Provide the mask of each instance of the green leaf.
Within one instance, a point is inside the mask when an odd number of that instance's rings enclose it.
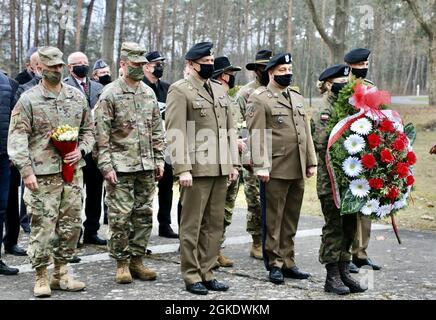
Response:
[[[406,134],[410,141],[412,145],[413,145],[416,139],[417,134],[414,125],[412,123],[408,123],[404,128],[404,133]]]
[[[347,189],[343,196],[341,200],[341,215],[350,214],[355,214],[359,212],[365,204],[365,200],[356,197],[352,194],[350,189]]]

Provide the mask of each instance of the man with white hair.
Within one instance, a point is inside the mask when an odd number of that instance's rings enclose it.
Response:
[[[84,169],[84,181],[87,186],[86,191],[85,211],[86,219],[84,223],[83,242],[89,244],[106,245],[107,241],[101,238],[97,235],[100,225],[102,188],[94,187],[95,177],[100,174],[91,154],[85,155],[86,166]],[[88,102],[88,105],[92,110],[97,102],[103,88],[103,85],[89,78],[89,64],[88,57],[82,52],[73,52],[68,56],[67,65],[70,75],[64,79],[64,82],[80,90],[85,96]],[[75,256],[71,262],[78,262],[81,260]]]

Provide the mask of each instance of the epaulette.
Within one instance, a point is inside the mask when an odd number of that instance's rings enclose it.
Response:
[[[221,82],[217,81],[219,80],[213,79],[211,77],[210,81],[216,83],[220,85],[222,85]]]
[[[263,86],[262,86],[258,87],[258,88],[254,90],[253,94],[259,95],[264,92],[267,91],[267,88]]]
[[[289,90],[294,92],[300,95],[301,95],[300,90],[299,92],[299,87],[294,87],[296,86],[293,87],[289,87]]]

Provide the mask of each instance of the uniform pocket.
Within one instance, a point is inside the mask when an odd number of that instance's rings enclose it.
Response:
[[[290,120],[289,115],[286,111],[285,108],[277,108],[271,110],[271,114],[272,126],[274,128],[282,128],[289,127],[290,123],[289,124]]]

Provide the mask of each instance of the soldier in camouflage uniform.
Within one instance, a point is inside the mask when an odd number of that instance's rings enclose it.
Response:
[[[257,259],[262,259],[262,245],[261,238],[262,230],[261,211],[259,193],[259,183],[250,166],[244,165],[243,170],[243,175],[244,191],[248,208],[247,213],[247,232],[252,236],[253,242],[249,255]],[[271,50],[261,50],[256,53],[255,62],[246,64],[246,69],[252,71],[256,74],[256,79],[247,84],[240,89],[237,96],[237,100],[240,107],[240,111],[244,122],[246,121],[246,105],[249,97],[259,86],[267,86],[269,81],[268,73],[262,72],[273,54]],[[249,160],[249,155],[243,152],[242,163],[246,165]]]
[[[132,283],[132,277],[144,280],[154,280],[157,276],[155,272],[145,267],[142,261],[152,229],[152,204],[155,187],[155,180],[162,178],[164,165],[164,140],[161,117],[156,97],[152,89],[141,81],[144,77],[143,66],[147,61],[144,55],[145,50],[135,43],[123,43],[121,50],[121,60],[120,64],[124,75],[108,85],[100,97],[95,109],[96,131],[96,143],[98,151],[97,163],[105,179],[106,196],[105,201],[108,207],[109,236],[108,245],[110,254],[117,262],[116,283]]]
[[[333,111],[333,106],[339,92],[346,84],[348,80],[349,71],[349,67],[342,65],[336,65],[326,69],[319,77],[319,88],[324,97],[323,103],[320,108],[314,115],[311,120],[312,133],[318,161],[317,174],[317,191],[325,221],[322,231],[321,245],[319,255],[319,261],[326,266],[327,272],[327,276],[324,288],[326,292],[331,292],[342,295],[352,292],[361,292],[367,289],[360,286],[358,282],[351,277],[349,271],[349,264],[351,260],[351,247],[356,231],[356,215],[347,215],[341,216],[340,211],[336,206],[333,199],[330,179],[325,160],[329,136],[327,132],[329,121]]]
[[[215,58],[213,78],[221,83],[227,93],[235,86],[235,72],[241,71],[241,68],[237,66],[232,66],[227,56],[225,56]],[[226,229],[231,223],[234,208],[239,189],[239,184],[240,180],[239,177],[234,181],[227,180],[227,189],[225,207],[223,236],[221,242],[221,247],[225,240],[225,235]],[[235,98],[234,98],[228,94],[228,97],[231,104],[229,109],[232,114],[232,117],[237,127],[241,127],[243,121],[239,106]],[[233,266],[233,261],[223,255],[220,250],[217,261],[219,266],[224,267],[229,267]],[[246,148],[245,143],[243,139],[238,139],[238,148],[240,152]]]
[[[31,217],[31,233],[28,250],[28,255],[36,272],[36,281],[33,294],[38,297],[51,296],[51,289],[78,291],[85,287],[84,283],[74,280],[67,273],[66,265],[73,255],[79,235],[81,224],[80,216],[83,202],[82,189],[83,182],[81,169],[85,164],[83,157],[91,151],[94,143],[92,118],[86,100],[80,91],[66,84],[61,83],[63,66],[62,53],[59,49],[52,47],[41,47],[38,52],[41,62],[37,69],[42,75],[42,82],[22,94],[13,111],[9,130],[8,151],[10,158],[21,173],[25,186],[24,198]],[[50,140],[50,133],[61,125],[68,125],[79,128],[78,148],[65,156],[64,162],[76,165],[73,183],[64,183],[62,176],[62,158]],[[49,285],[47,267],[50,263],[51,254],[54,258],[54,271]]]
[[[381,267],[372,261],[368,256],[366,251],[368,247],[371,233],[371,217],[359,214],[357,216],[357,233],[352,248],[352,262],[350,265],[351,272],[357,273],[360,267],[367,265],[374,270],[380,270]],[[356,48],[348,52],[344,57],[344,61],[351,68],[350,74],[357,78],[362,79],[364,84],[372,87],[376,85],[373,82],[366,78],[369,64],[368,59],[371,51],[365,48]]]

